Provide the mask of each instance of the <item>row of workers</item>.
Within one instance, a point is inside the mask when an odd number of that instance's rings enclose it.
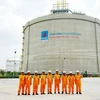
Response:
[[[82,77],[77,69],[75,77],[72,73],[72,71],[69,72],[69,75],[66,75],[66,73],[64,70],[62,75],[60,78],[59,72],[57,69],[56,72],[54,76],[54,93],[55,95],[57,91],[59,95],[60,93],[60,84],[62,81],[62,94],[64,93],[68,94],[66,93],[70,94],[70,93],[74,94],[74,82],[76,86],[76,94],[82,94],[81,91],[81,79]],[[52,88],[53,80],[53,76],[51,72],[51,70],[49,70],[47,75],[46,75],[44,70],[43,70],[41,75],[39,78],[38,71],[35,71],[33,78],[33,89],[32,93],[34,96],[34,94],[38,95],[38,88],[40,83],[40,92],[41,94],[45,94],[45,88],[47,84],[47,90],[48,94],[52,94]],[[30,87],[32,84],[32,76],[30,75],[30,71],[27,72],[27,75],[24,75],[24,71],[22,71],[21,75],[19,77],[19,85],[18,90],[18,94],[19,96],[22,89],[22,95],[28,95],[26,94],[30,95]],[[67,90],[67,86],[68,84],[68,88]]]

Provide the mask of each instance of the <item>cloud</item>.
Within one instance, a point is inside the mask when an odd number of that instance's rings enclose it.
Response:
[[[95,8],[94,6],[95,11],[96,12],[94,12],[96,17],[99,19],[100,19],[100,0],[95,0]]]
[[[22,30],[22,23],[23,25],[25,21],[23,17],[18,15],[14,14],[14,11],[13,6],[9,5],[7,2],[7,0],[5,0],[5,3],[4,0],[3,1],[2,3],[0,0],[0,52],[1,50],[0,54],[1,58],[0,56],[0,67],[4,67],[6,63],[6,59],[11,58],[9,57],[13,57],[13,53],[16,49],[17,51],[18,49],[19,55],[20,58],[21,51],[22,33],[21,34]]]
[[[95,8],[100,10],[100,0],[95,0],[96,4],[95,2]]]
[[[18,42],[14,41],[14,40],[18,40],[16,39],[18,38],[22,39],[19,37],[23,36],[21,34],[22,26],[23,22],[24,24],[24,18],[21,17],[23,16],[18,16],[13,14],[13,11],[5,6],[1,6],[0,8],[0,12],[3,14],[0,16],[0,26],[2,26],[0,29],[0,45],[11,45],[9,44],[13,45],[17,43]],[[13,40],[13,43],[12,41]]]
[[[19,57],[19,59],[21,55],[22,43],[22,26],[25,25],[26,22],[30,20],[39,16],[43,15],[42,11],[43,13],[45,9],[47,3],[44,3],[48,1],[44,0],[44,2],[43,2],[39,0],[36,1],[32,0],[27,1],[29,0],[3,0],[1,1],[0,2],[0,28],[1,26],[0,31],[0,52],[1,50],[0,55],[1,55],[0,62],[0,67],[5,66],[6,60],[7,59],[11,58],[12,57],[13,59],[13,54],[15,50],[16,50]],[[41,8],[43,9],[40,9]]]

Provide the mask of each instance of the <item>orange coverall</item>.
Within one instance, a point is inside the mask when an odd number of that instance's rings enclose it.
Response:
[[[73,95],[74,91],[74,87],[75,77],[73,75],[69,75],[68,78],[68,83],[69,93],[69,95],[71,91]]]
[[[65,93],[63,92],[67,93],[67,76],[66,75],[64,76],[63,74],[61,78],[62,82],[62,93]]]
[[[81,81],[82,75],[78,74],[76,74],[75,77],[76,91],[77,94],[78,92],[81,93]]]
[[[40,80],[38,75],[36,76],[35,74],[33,77],[33,94],[36,94],[34,93],[38,94],[38,90],[39,80]]]
[[[47,82],[48,88],[47,86],[48,90],[48,93],[52,93],[52,87],[53,81],[52,74],[48,74],[47,77]]]
[[[31,75],[27,75],[26,78],[26,87],[25,92],[26,96],[28,91],[28,95],[30,95],[30,86],[32,83],[32,79]]]
[[[60,79],[60,75],[59,74],[55,74],[54,77],[54,92],[56,93],[57,88],[58,90],[59,93],[60,91],[60,81],[61,83]]]
[[[42,73],[41,78],[41,85],[40,90],[41,94],[44,94],[45,90],[46,82],[46,75],[43,75]]]
[[[18,93],[20,95],[21,88],[22,90],[22,94],[24,94],[25,81],[25,75],[20,75],[19,78],[19,82]]]

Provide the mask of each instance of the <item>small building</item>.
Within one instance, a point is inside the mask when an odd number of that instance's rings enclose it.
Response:
[[[12,59],[7,59],[6,62],[6,71],[9,71],[14,72],[12,71],[19,72],[20,70],[20,66],[21,62],[20,59],[14,59],[16,60]]]

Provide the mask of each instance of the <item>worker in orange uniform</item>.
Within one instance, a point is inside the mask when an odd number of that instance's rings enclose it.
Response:
[[[30,87],[32,83],[32,78],[30,74],[30,71],[27,71],[26,80],[26,84],[25,95],[27,95],[27,91],[29,96],[30,94]]]
[[[24,71],[22,71],[21,75],[19,77],[19,84],[18,91],[18,95],[20,95],[20,91],[22,90],[22,95],[24,95],[24,91],[25,83],[25,78]]]
[[[56,94],[56,90],[58,90],[58,94],[60,94],[60,81],[61,83],[59,72],[57,69],[56,72],[54,76],[54,94]]]
[[[63,75],[61,76],[62,84],[62,94],[65,92],[67,95],[67,76],[65,71],[63,71]]]
[[[41,83],[40,90],[41,94],[45,94],[46,81],[46,77],[45,72],[43,69],[41,76]]]
[[[76,90],[76,94],[79,94],[77,93],[82,94],[81,91],[81,82],[82,74],[81,76],[78,69],[76,72],[75,78]]]
[[[38,91],[39,81],[40,79],[39,78],[38,71],[35,71],[35,73],[33,77],[33,96],[34,94],[38,95]]]
[[[69,95],[71,91],[73,95],[74,93],[74,86],[75,78],[72,73],[72,71],[70,71],[69,74],[68,79],[68,83],[69,93]]]
[[[51,72],[51,70],[48,71],[47,80],[47,86],[48,94],[52,94],[52,90],[53,78]]]

